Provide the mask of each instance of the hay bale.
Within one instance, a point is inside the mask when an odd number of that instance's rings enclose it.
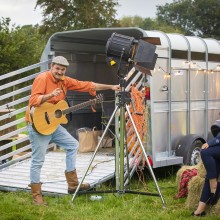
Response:
[[[205,178],[203,178],[198,175],[194,177],[190,180],[188,187],[188,195],[185,203],[187,208],[192,209],[196,209],[199,203],[199,202],[201,195],[201,194],[205,180]],[[207,205],[207,207],[206,212],[211,215],[220,215],[220,199],[217,204],[213,206]]]
[[[196,166],[192,166],[192,168],[197,168],[198,170],[198,175],[193,177],[192,178],[189,182],[188,185],[188,195],[185,203],[187,208],[194,209],[196,209],[198,205],[205,180],[206,175],[206,171],[203,163],[201,159],[200,159],[198,164]],[[206,211],[209,215],[220,215],[220,199],[217,204],[213,206],[208,205]],[[181,179],[181,175],[184,171],[184,170],[189,169],[189,166],[182,166],[187,168],[178,171],[181,172],[177,175],[180,175],[178,178],[179,182]],[[220,175],[218,179],[220,182]]]
[[[212,215],[218,215],[219,217],[220,213],[220,200],[219,200],[216,205],[215,204],[212,208],[211,205],[207,211],[209,213]]]
[[[189,169],[197,169],[197,165],[193,166],[189,166],[185,165],[183,166],[177,171],[176,178],[176,183],[178,187],[178,192],[180,189],[181,178],[182,176],[183,172]]]
[[[187,208],[193,209],[197,208],[200,198],[202,189],[204,184],[205,178],[201,178],[201,177],[197,175],[198,176],[194,176],[189,182],[188,187],[188,195],[185,203]]]
[[[205,178],[206,174],[206,172],[205,168],[201,159],[200,159],[198,164],[193,166],[185,165],[180,168],[177,172],[176,177],[176,183],[178,187],[178,192],[180,188],[180,186],[181,178],[184,171],[186,171],[188,169],[197,169],[198,171],[198,176],[202,177],[200,178]]]
[[[200,158],[198,165],[197,164],[198,170],[198,176],[202,177],[200,178],[205,178],[206,176],[206,171],[203,163],[201,159]]]

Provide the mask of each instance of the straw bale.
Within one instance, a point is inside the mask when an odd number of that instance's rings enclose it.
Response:
[[[214,204],[213,208],[211,205],[207,211],[209,213],[212,215],[218,215],[219,217],[220,213],[220,200],[219,200],[215,206]]]
[[[203,187],[205,180],[205,178],[203,178],[198,175],[196,176],[195,176],[189,181],[188,190],[188,195],[185,203],[187,208],[194,209],[196,209],[198,205]],[[208,205],[206,211],[209,215],[209,213],[212,215],[220,215],[220,199],[217,204],[213,206]]]
[[[198,176],[202,177],[200,178],[205,178],[206,176],[206,171],[203,163],[202,160],[200,160],[197,166],[198,168]]]
[[[178,192],[180,188],[180,186],[181,178],[184,171],[188,170],[189,169],[197,169],[197,165],[193,166],[189,166],[185,165],[183,166],[177,171],[176,178],[176,183],[178,187]]]
[[[201,159],[200,159],[198,164],[194,166],[182,166],[178,171],[176,177],[176,182],[179,190],[180,187],[181,177],[184,171],[185,171],[188,169],[197,169],[198,171],[198,175],[193,177],[192,178],[189,182],[188,185],[188,193],[185,204],[186,204],[186,207],[190,209],[196,209],[198,205],[203,187],[205,180],[206,175],[206,171],[203,163]],[[208,205],[206,212],[211,215],[215,215],[219,216],[220,214],[220,199],[217,204],[213,206]],[[220,174],[218,180],[219,182],[220,180]]]
[[[198,176],[194,176],[189,182],[188,187],[188,195],[186,201],[186,207],[193,209],[195,209],[198,205],[198,204],[201,194],[202,189],[204,184],[205,178],[201,178],[201,177],[197,175]]]

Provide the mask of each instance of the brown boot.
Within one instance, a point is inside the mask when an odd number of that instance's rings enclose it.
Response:
[[[32,188],[31,189],[33,200],[33,204],[37,205],[41,205],[45,206],[47,205],[46,201],[45,203],[42,197],[41,187],[42,183],[35,183],[33,184],[28,185]]]
[[[76,170],[69,172],[65,172],[65,174],[68,186],[68,193],[70,194],[74,193],[79,183],[78,180]],[[90,188],[90,184],[86,183],[80,185],[80,189],[78,190],[86,190]]]

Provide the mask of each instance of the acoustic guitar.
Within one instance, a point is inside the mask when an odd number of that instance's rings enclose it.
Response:
[[[37,107],[32,107],[30,112],[30,116],[32,121],[32,127],[39,133],[43,135],[49,135],[53,133],[57,128],[60,124],[66,124],[68,121],[65,115],[88,106],[93,105],[97,103],[101,103],[103,100],[103,95],[99,94],[96,98],[77,105],[70,107],[68,105],[66,101],[62,100],[57,103],[58,104],[53,104],[46,102]]]

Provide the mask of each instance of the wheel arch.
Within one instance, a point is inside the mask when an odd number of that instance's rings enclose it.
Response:
[[[191,155],[189,155],[193,149],[192,148],[194,147],[194,143],[197,141],[200,141],[202,144],[206,142],[204,138],[197,134],[189,134],[184,136],[179,139],[176,145],[176,149],[175,152],[176,156],[182,156],[183,158],[183,164],[187,164],[191,163],[189,161]]]

